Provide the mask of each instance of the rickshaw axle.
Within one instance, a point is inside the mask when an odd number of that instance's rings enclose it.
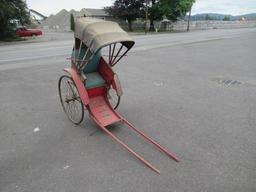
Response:
[[[67,99],[64,101],[68,103],[71,101],[74,101],[79,99],[81,97],[73,97],[75,98]]]

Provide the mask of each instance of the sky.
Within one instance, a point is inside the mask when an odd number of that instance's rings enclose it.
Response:
[[[201,13],[221,13],[225,14],[238,15],[250,13],[256,13],[256,0],[196,0],[192,8],[192,14]],[[106,6],[109,6],[113,4],[114,0],[26,0],[28,7],[37,11],[47,16],[58,13],[61,9],[72,10],[70,9],[80,10],[83,8],[102,8]]]

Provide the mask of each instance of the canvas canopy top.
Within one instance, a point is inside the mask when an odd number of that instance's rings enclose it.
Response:
[[[75,29],[74,36],[82,41],[91,51],[93,53],[97,52],[99,49],[105,46],[115,43],[120,43],[124,46],[129,50],[134,44],[134,42],[128,34],[122,29],[120,27],[117,23],[109,21],[100,20],[100,19],[82,17],[75,20]]]

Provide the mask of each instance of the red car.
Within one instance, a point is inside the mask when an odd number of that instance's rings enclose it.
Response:
[[[21,37],[35,36],[42,35],[42,31],[38,29],[28,29],[25,27],[21,27],[22,28],[18,28],[16,31],[16,34]]]

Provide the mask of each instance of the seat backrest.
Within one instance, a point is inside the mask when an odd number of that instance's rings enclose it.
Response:
[[[99,65],[101,56],[100,52],[101,51],[97,52],[89,62],[88,62],[83,70],[83,71],[85,74],[88,73],[97,72],[98,70]],[[76,50],[76,58],[80,60],[82,60],[86,52],[86,49],[81,49],[79,56],[79,58],[77,58],[78,52],[78,50]],[[74,50],[72,53],[72,58],[74,58]]]
[[[99,65],[101,56],[100,52],[97,52],[93,57],[87,64],[84,69],[83,71],[86,75],[86,73],[97,72],[98,70]]]

